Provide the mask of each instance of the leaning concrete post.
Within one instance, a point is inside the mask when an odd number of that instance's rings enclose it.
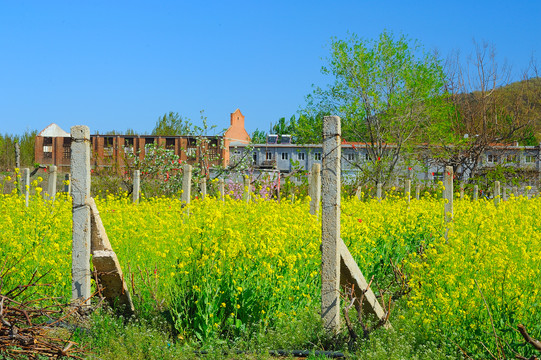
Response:
[[[250,202],[251,196],[251,185],[249,176],[244,176],[243,182],[244,188],[243,194],[243,198],[245,202]]]
[[[225,186],[224,181],[223,179],[219,179],[219,189],[220,197],[222,201],[225,201]]]
[[[420,198],[420,191],[421,187],[420,184],[417,184],[416,187],[416,199],[419,200]]]
[[[473,200],[476,201],[478,200],[478,194],[479,190],[478,189],[478,185],[474,185],[473,192]]]
[[[25,204],[27,208],[29,205],[29,200],[30,180],[30,172],[29,168],[24,168],[22,174],[22,185],[23,191],[25,198]]]
[[[191,199],[191,192],[192,170],[192,166],[187,164],[186,163],[183,167],[183,173],[182,192],[181,201],[182,201],[187,204],[189,204]]]
[[[70,175],[71,174],[67,173],[64,178],[64,192],[68,194],[70,194],[71,188],[71,180]]]
[[[71,172],[72,194],[72,216],[73,220],[72,235],[72,301],[76,301],[90,306],[91,284],[90,260],[91,228],[90,208],[86,201],[90,198],[91,177],[90,166],[90,132],[88,126],[73,126],[71,129]]]
[[[133,184],[132,201],[133,203],[138,204],[140,196],[140,170],[135,170],[133,176]]]
[[[50,200],[54,200],[56,195],[56,191],[57,173],[57,167],[54,165],[50,165],[48,168],[48,196]]]
[[[410,203],[411,199],[411,179],[410,181],[409,179],[405,181],[405,195],[407,199],[407,202]]]
[[[206,177],[203,177],[201,180],[200,187],[201,185],[201,198],[203,201],[206,197],[207,193],[207,186]]]
[[[315,215],[319,212],[319,208],[321,199],[321,164],[317,163],[313,163],[310,178],[310,186],[309,190],[310,202],[310,214]]]
[[[444,197],[445,201],[444,210],[444,216],[445,222],[451,222],[453,215],[453,166],[446,166],[445,172],[444,183]]]
[[[379,201],[381,201],[382,197],[382,185],[381,183],[377,183],[377,185],[376,196]]]
[[[335,333],[339,332],[340,324],[340,296],[339,292],[340,278],[340,255],[338,248],[340,237],[340,180],[341,170],[340,166],[341,150],[340,141],[341,133],[340,118],[336,116],[325,116],[323,123],[323,146],[322,169],[322,293],[322,318],[326,329]]]
[[[500,183],[499,181],[495,181],[494,186],[494,203],[497,207],[499,205],[500,201]]]

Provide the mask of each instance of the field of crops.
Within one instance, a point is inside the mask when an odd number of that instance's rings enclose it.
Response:
[[[251,331],[271,331],[297,317],[318,312],[320,307],[320,219],[309,214],[309,199],[280,202],[254,199],[250,204],[229,198],[225,202],[215,199],[195,200],[185,208],[179,200],[170,198],[143,199],[137,206],[124,197],[112,197],[96,200],[106,230],[129,283],[138,316],[149,317],[165,313],[175,329],[172,333],[176,341],[204,344],[213,339],[231,339]],[[444,240],[443,201],[428,195],[409,204],[404,199],[390,193],[385,201],[344,199],[342,203],[342,237],[367,278],[374,277],[374,290],[385,298],[400,290],[403,297],[393,299],[402,310],[391,313],[390,323],[408,324],[424,338],[436,341],[443,352],[453,357],[465,353],[474,358],[509,357],[534,355],[533,347],[526,346],[516,327],[523,323],[533,337],[541,338],[541,222],[535,220],[541,212],[541,199],[512,198],[496,207],[489,201],[455,201],[454,221],[450,225],[448,240]],[[0,195],[0,258],[11,275],[4,278],[4,289],[24,282],[36,269],[40,273],[49,272],[45,280],[55,285],[43,290],[67,300],[71,293],[71,200],[63,193],[53,202],[43,200],[39,192],[30,198],[29,208],[25,208],[24,199],[14,194]],[[395,325],[395,332],[406,331]],[[406,277],[397,278],[398,272]]]

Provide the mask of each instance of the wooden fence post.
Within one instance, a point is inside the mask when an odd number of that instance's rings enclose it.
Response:
[[[72,301],[86,305],[90,305],[91,285],[90,259],[91,227],[90,208],[86,201],[90,198],[91,175],[90,177],[90,132],[88,126],[73,126],[71,129],[71,173],[72,195],[72,215],[73,219],[72,238]]]
[[[322,290],[322,318],[326,329],[335,333],[339,332],[340,324],[340,295],[339,291],[340,279],[340,255],[338,251],[338,246],[340,235],[340,205],[341,201],[340,190],[340,180],[341,170],[340,166],[341,150],[340,141],[341,129],[340,118],[336,116],[325,116],[323,123],[323,146],[322,169]]]
[[[319,212],[319,208],[321,199],[321,164],[317,163],[312,164],[312,169],[310,175],[309,195],[310,197],[310,214],[315,215]]]
[[[140,203],[139,202],[140,194],[140,170],[135,170],[133,176],[133,183],[132,202],[136,204]]]

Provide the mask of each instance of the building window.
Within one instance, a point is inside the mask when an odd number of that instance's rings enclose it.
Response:
[[[52,158],[53,145],[53,141],[52,137],[45,137],[43,140],[43,157],[46,158]]]
[[[526,155],[525,158],[525,163],[534,163],[535,161],[535,156],[530,155]]]
[[[153,144],[155,140],[156,139],[152,138],[148,137],[150,138],[145,138],[145,145]]]
[[[506,160],[506,162],[511,163],[516,163],[517,161],[517,155],[507,155]]]
[[[169,149],[174,149],[175,145],[175,138],[166,138],[166,148]]]
[[[257,164],[257,152],[253,152],[252,156],[253,164]]]
[[[266,160],[272,160],[272,153],[270,152],[266,152]]]
[[[350,161],[354,161],[355,157],[355,154],[353,153],[348,153],[347,156],[347,160]]]
[[[298,160],[303,160],[304,162],[305,158],[305,153],[303,152],[299,153],[298,154]]]
[[[487,156],[487,162],[490,163],[498,163],[498,157],[497,155],[489,154]]]
[[[365,161],[370,161],[370,157],[368,153],[366,153],[365,156]]]
[[[314,155],[314,160],[319,161],[321,160],[321,153],[319,152],[315,152]]]
[[[63,159],[70,159],[71,157],[71,138],[69,137],[65,137],[63,140]]]
[[[281,155],[282,160],[288,160],[288,153],[286,152],[282,152]]]

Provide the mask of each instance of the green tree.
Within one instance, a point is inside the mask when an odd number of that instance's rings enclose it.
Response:
[[[251,138],[251,143],[254,144],[265,144],[266,142],[266,135],[267,135],[264,131],[257,129],[252,133]]]
[[[165,114],[161,117],[159,117],[153,130],[152,135],[162,136],[179,135],[191,135],[193,127],[191,121],[188,119],[183,119],[179,113],[170,112]]]
[[[324,89],[316,88],[308,98],[308,110],[339,115],[342,119],[342,131],[348,141],[359,141],[367,143],[369,160],[359,167],[369,181],[385,184],[390,180],[400,158],[405,155],[412,146],[421,140],[423,133],[431,128],[433,120],[442,116],[441,108],[444,91],[444,76],[440,62],[436,56],[425,52],[419,44],[402,36],[395,38],[392,33],[383,32],[377,40],[363,40],[354,35],[346,40],[333,39],[327,65],[322,68],[323,74],[334,77],[334,82]]]

